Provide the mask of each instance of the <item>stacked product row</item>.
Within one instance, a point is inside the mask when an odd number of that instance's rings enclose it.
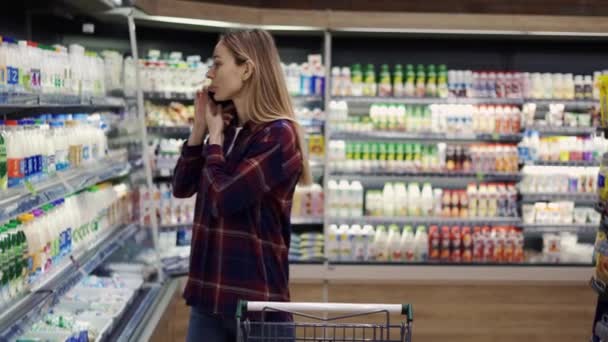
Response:
[[[132,219],[132,206],[129,188],[123,184],[112,186],[108,184],[100,184],[64,199],[60,199],[27,213],[22,214],[1,226],[0,241],[2,248],[0,259],[2,270],[2,299],[3,305],[23,293],[42,279],[59,264],[69,262],[70,255],[91,244],[99,234],[121,224],[129,223]]]
[[[361,183],[357,181],[349,182],[345,180],[337,181],[331,179],[328,183],[328,200],[329,216],[334,217],[359,217],[363,216],[382,217],[403,217],[450,218],[517,217],[517,192],[514,184],[492,183],[469,184],[467,188],[461,190],[433,188],[430,183],[424,183],[421,189],[418,183],[385,183],[382,190],[364,189]]]

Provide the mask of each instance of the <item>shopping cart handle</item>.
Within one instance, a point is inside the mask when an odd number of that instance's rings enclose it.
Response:
[[[358,313],[384,311],[394,314],[400,314],[408,316],[408,321],[413,321],[413,309],[411,304],[366,304],[344,303],[313,303],[291,302],[272,302],[240,301],[237,311],[237,317],[241,318],[241,314],[248,311],[257,312],[265,310],[272,311],[307,312],[313,311],[331,313]]]

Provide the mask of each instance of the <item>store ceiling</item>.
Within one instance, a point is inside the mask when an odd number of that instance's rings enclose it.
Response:
[[[502,14],[560,15],[577,15],[600,16],[608,15],[608,1],[604,0],[478,0],[449,0],[431,1],[417,0],[413,1],[403,0],[294,0],[285,1],[277,0],[218,0],[214,1],[196,0],[185,0],[189,2],[203,2],[215,4],[245,6],[250,7],[265,8],[309,10],[333,10],[356,11],[419,12],[446,13]]]

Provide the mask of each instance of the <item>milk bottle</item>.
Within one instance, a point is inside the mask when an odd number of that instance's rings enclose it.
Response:
[[[363,230],[360,225],[355,224],[350,227],[348,234],[352,242],[352,261],[365,261],[366,249],[367,247],[365,241],[366,237],[364,234]]]
[[[384,185],[383,192],[383,201],[384,215],[387,216],[394,216],[395,214],[395,199],[393,187],[392,183],[387,183]]]
[[[395,183],[394,187],[395,209],[395,215],[403,217],[408,215],[408,197],[406,188],[404,183]]]
[[[412,227],[408,225],[403,228],[403,232],[401,240],[401,249],[404,262],[413,262],[415,259],[415,252],[414,235]]]
[[[429,216],[433,216],[434,207],[433,206],[433,200],[434,202],[433,194],[433,190],[430,183],[425,183],[423,186],[421,197],[420,208],[421,206],[421,212],[422,216],[428,217]]]
[[[348,217],[351,211],[350,192],[350,187],[349,182],[345,180],[341,180],[338,185],[337,194],[338,192],[337,200],[338,198],[337,206],[338,204],[338,216],[343,217]]]
[[[338,225],[330,225],[328,231],[327,242],[328,256],[329,260],[333,260],[335,261],[340,260],[340,242],[338,238]]]
[[[421,262],[426,262],[428,259],[428,235],[424,226],[421,225],[417,227],[414,244],[415,246],[415,260]]]
[[[387,234],[385,226],[381,225],[376,227],[376,231],[374,239],[375,261],[388,261],[388,253],[387,246],[388,248],[387,239]]]
[[[402,256],[400,243],[401,239],[401,235],[399,227],[394,224],[389,227],[388,242],[387,241],[388,247],[388,261],[402,261]]]
[[[335,217],[339,216],[338,203],[338,183],[334,180],[330,180],[327,182],[328,190],[328,194],[327,199],[328,203],[329,213],[328,213],[330,217]]]
[[[365,253],[364,257],[364,261],[375,260],[376,252],[375,253],[374,239],[375,231],[373,225],[364,225],[362,229],[362,233]]]
[[[361,182],[357,181],[353,181],[350,185],[350,207],[351,211],[350,216],[359,217],[363,216],[363,197],[364,199],[363,188]]]
[[[352,242],[351,238],[349,234],[349,226],[345,224],[339,226],[338,231],[338,239],[340,246],[339,256],[339,260],[344,261],[352,261]]]
[[[418,184],[414,182],[408,185],[408,203],[409,211],[408,209],[409,216],[420,216],[421,208],[421,198],[420,190]]]

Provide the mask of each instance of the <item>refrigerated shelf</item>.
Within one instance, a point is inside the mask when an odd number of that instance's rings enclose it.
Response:
[[[0,317],[0,340],[7,341],[13,340],[25,332],[30,325],[41,318],[56,302],[57,298],[61,296],[102,263],[130,238],[136,234],[138,226],[134,224],[121,225],[108,230],[101,235],[97,240],[86,249],[73,254],[66,258],[62,264],[48,275],[46,280],[39,284],[28,293],[4,309]]]
[[[179,138],[186,138],[190,135],[191,130],[190,126],[148,126],[147,129],[148,133],[157,135],[174,137]]]
[[[527,161],[523,163],[524,165],[547,166],[559,166],[574,167],[578,166],[585,167],[600,167],[600,160],[586,161],[543,161],[539,160],[537,161]]]
[[[79,168],[59,173],[49,179],[33,184],[29,191],[24,187],[13,188],[2,192],[0,195],[0,221],[5,221],[19,214],[36,208],[42,205],[98,183],[127,175],[130,171],[130,165],[126,160],[126,156],[121,155],[119,156],[111,156],[89,168]]]
[[[590,135],[596,133],[597,129],[594,127],[561,127],[539,126],[532,126],[530,127],[525,127],[526,130],[530,130],[537,131],[540,136],[571,136]]]
[[[396,172],[392,173],[384,172],[371,172],[367,173],[359,172],[343,172],[335,171],[330,173],[330,177],[338,179],[353,180],[359,180],[363,184],[383,184],[389,182],[416,182],[420,183],[429,182],[432,184],[450,184],[465,185],[471,182],[479,181],[498,182],[515,182],[521,179],[521,173],[499,172],[428,172],[422,171],[418,172],[414,171],[410,172]]]
[[[381,104],[428,105],[435,104],[486,104],[509,105],[520,105],[524,103],[523,99],[491,98],[460,98],[452,97],[448,98],[428,97],[413,98],[405,97],[354,96],[333,96],[331,100],[341,101],[345,101],[350,104],[354,104],[369,105],[378,103]]]
[[[593,193],[521,193],[521,201],[524,203],[545,202],[552,201],[571,201],[579,205],[583,205],[592,206],[597,202],[598,198],[597,194]]]
[[[367,141],[371,140],[384,141],[392,141],[396,142],[403,141],[428,141],[439,142],[443,141],[452,142],[474,143],[483,142],[509,142],[514,143],[519,142],[522,138],[522,134],[478,134],[464,133],[460,134],[438,133],[412,133],[404,132],[382,131],[355,132],[345,131],[332,131],[330,138],[333,140],[360,140]]]
[[[25,117],[32,114],[67,113],[88,113],[102,111],[115,111],[125,109],[126,104],[124,99],[116,97],[93,97],[85,99],[78,96],[50,95],[34,95],[12,96],[6,96],[6,94],[0,94],[0,114],[17,114],[10,117]]]
[[[374,225],[381,224],[413,224],[436,225],[448,225],[455,224],[462,225],[466,224],[475,225],[508,225],[517,226],[521,224],[521,219],[518,217],[491,217],[469,218],[455,218],[433,217],[389,217],[385,216],[381,217],[364,216],[358,217],[351,216],[347,217],[338,217],[332,216],[327,219],[327,223],[332,224],[370,224]]]
[[[532,224],[528,224],[524,223],[520,226],[524,229],[525,234],[528,235],[528,233],[540,233],[563,232],[570,232],[584,234],[596,234],[599,224],[588,223],[582,224],[573,223],[569,224],[538,224],[536,223]]]
[[[528,103],[534,103],[538,106],[546,106],[552,104],[564,104],[568,108],[575,109],[573,108],[586,109],[599,105],[599,100],[571,100],[549,99],[527,99],[523,102]]]

